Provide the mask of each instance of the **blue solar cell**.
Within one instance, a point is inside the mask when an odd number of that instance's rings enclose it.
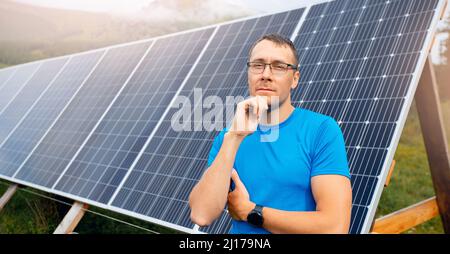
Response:
[[[2,144],[11,132],[21,120],[30,110],[39,99],[42,94],[52,85],[55,78],[59,73],[68,59],[67,57],[44,62],[33,76],[3,111],[0,116],[0,144]]]
[[[366,217],[368,212],[368,208],[365,206],[353,205],[351,215],[352,218],[364,218]],[[364,222],[361,220],[352,220],[350,225],[350,229],[349,233],[352,234],[356,234],[361,232],[363,227]]]
[[[0,91],[7,82],[14,74],[16,72],[17,68],[6,68],[4,69],[0,69]]]
[[[369,206],[371,202],[373,197],[374,191],[377,185],[378,179],[377,177],[364,174],[362,175],[352,175],[352,179],[351,180],[353,196],[352,204],[357,205],[365,206]],[[353,220],[357,218],[352,218]]]
[[[17,93],[19,93],[23,87],[34,74],[39,67],[41,63],[32,63],[26,65],[15,67],[13,68],[15,69],[14,73],[6,82],[0,89],[0,116],[10,102],[16,97]]]
[[[71,58],[64,69],[49,88],[42,96],[42,97],[22,121],[0,147],[0,174],[8,176],[12,176],[46,132],[51,125],[82,84],[84,80],[97,62],[103,52],[98,50],[97,52],[75,56]]]
[[[37,147],[16,173],[15,177],[21,180],[50,188],[53,185],[89,134],[113,100],[142,57],[149,46],[149,43],[139,43],[110,49],[106,54],[84,85]]]
[[[358,148],[355,146],[352,147],[347,144],[347,153],[348,161],[350,161],[351,174],[356,175],[361,175],[365,174],[375,176],[379,176],[381,172],[384,161],[385,161],[388,149],[376,148],[370,148],[360,147]],[[345,136],[348,141],[348,135],[351,131],[351,126],[342,126],[343,131]],[[366,164],[366,160],[375,162],[372,164]]]
[[[100,124],[58,183],[56,189],[103,203],[107,203],[151,133],[186,76],[214,30],[213,28],[187,33],[176,36],[171,36],[157,40],[152,47],[141,65]]]

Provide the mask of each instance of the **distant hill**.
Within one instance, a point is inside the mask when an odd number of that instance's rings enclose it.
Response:
[[[197,11],[208,12],[207,8],[212,3],[200,4],[201,8],[197,9],[196,4],[203,1],[156,1],[139,12],[135,18],[114,16],[106,14],[40,7],[4,0],[0,4],[0,65],[10,65],[92,49],[114,44],[148,38],[232,19],[241,17],[236,15],[228,15],[220,16],[219,12],[204,19]],[[156,17],[155,13],[163,13],[167,14]],[[197,16],[196,20],[191,18]]]

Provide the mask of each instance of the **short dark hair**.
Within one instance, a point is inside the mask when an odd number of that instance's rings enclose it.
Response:
[[[254,43],[250,49],[249,54],[249,59],[255,46],[260,42],[264,40],[266,40],[270,41],[279,46],[286,46],[290,48],[293,54],[295,62],[294,65],[298,66],[299,62],[297,52],[297,51],[293,43],[290,39],[283,36],[279,34],[273,33],[272,34],[268,34],[264,35],[261,37],[255,42]]]

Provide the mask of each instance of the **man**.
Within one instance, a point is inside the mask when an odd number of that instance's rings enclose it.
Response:
[[[208,168],[192,191],[189,198],[192,221],[200,226],[209,225],[219,216],[227,204],[229,213],[233,219],[230,233],[348,233],[350,221],[352,197],[349,172],[343,137],[338,124],[330,117],[292,106],[290,94],[291,89],[296,88],[300,76],[296,49],[290,40],[276,34],[262,36],[250,50],[248,66],[248,78],[250,98],[238,103],[236,112],[230,128],[222,131],[215,139],[211,149],[208,161]],[[277,127],[278,138],[271,142],[263,142],[264,132],[261,126]],[[265,112],[271,114],[262,121]],[[230,178],[234,186],[230,191]],[[270,116],[279,115],[278,119]]]

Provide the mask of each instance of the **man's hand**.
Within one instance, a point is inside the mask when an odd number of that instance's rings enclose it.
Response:
[[[237,108],[232,124],[228,133],[238,136],[242,138],[254,132],[256,129],[262,115],[268,110],[268,106],[267,97],[263,96],[256,96],[245,100],[237,104]]]
[[[241,220],[246,221],[248,215],[255,206],[256,205],[252,202],[250,200],[249,194],[244,185],[241,181],[235,169],[233,169],[231,176],[233,181],[235,185],[235,189],[228,194],[228,210],[231,217],[236,220]]]

